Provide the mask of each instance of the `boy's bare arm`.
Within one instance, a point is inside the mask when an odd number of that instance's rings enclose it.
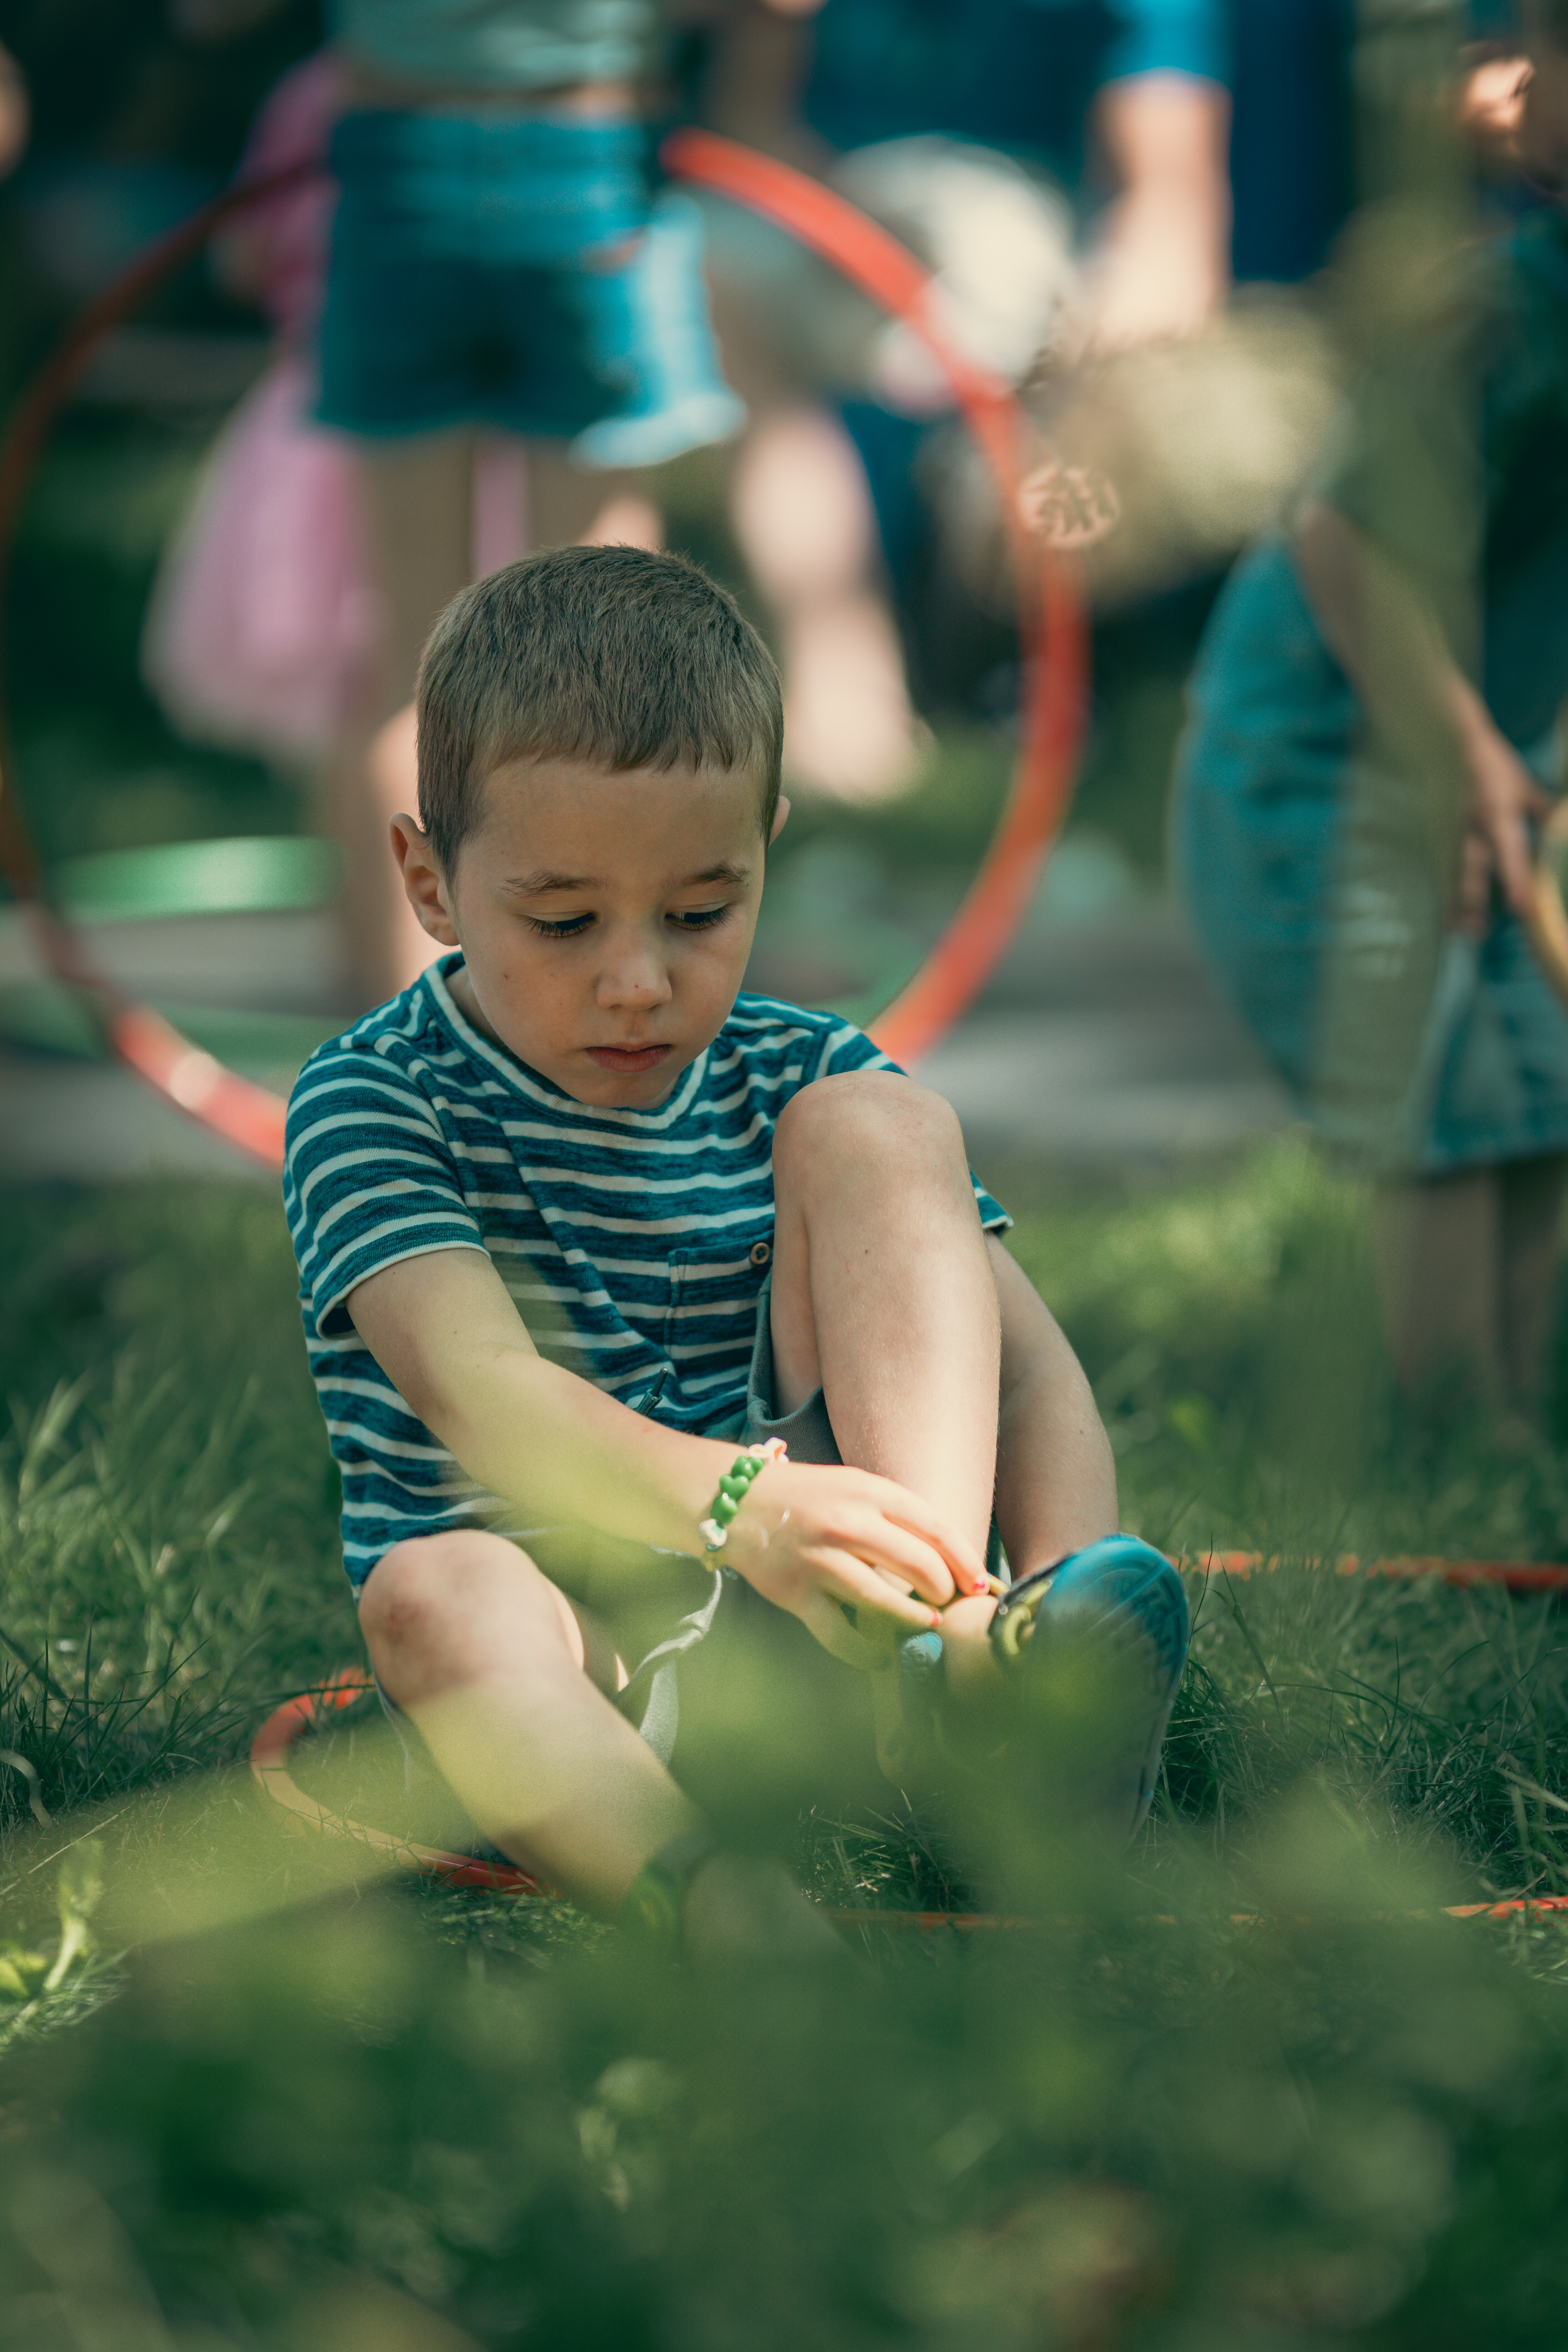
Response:
[[[357,1331],[407,1404],[477,1481],[543,1522],[589,1521],[612,1533],[686,1549],[734,1449],[706,1439],[680,1439],[626,1409],[577,1376],[541,1356],[489,1258],[475,1250],[451,1248],[401,1262],[371,1277],[350,1293],[346,1307]]]
[[[1016,1577],[1115,1530],[1119,1521],[1114,1459],[1087,1379],[1064,1334],[1020,1266],[994,1235],[988,1241],[1001,1308],[1001,1395],[996,1495],[996,1517]]]
[[[373,1276],[349,1294],[347,1310],[362,1339],[410,1408],[474,1479],[542,1523],[581,1523],[669,1550],[696,1551],[699,1526],[735,1454],[735,1444],[685,1434],[654,1423],[539,1354],[491,1261],[475,1249],[447,1249],[404,1261]],[[955,1577],[966,1586],[981,1573],[966,1545],[918,1496],[864,1471],[781,1463],[757,1483],[732,1528],[726,1559],[766,1597],[801,1617],[826,1645],[846,1654],[856,1647],[836,1603],[870,1605],[922,1627],[952,1593]],[[913,1586],[924,1603],[887,1581],[891,1575]]]

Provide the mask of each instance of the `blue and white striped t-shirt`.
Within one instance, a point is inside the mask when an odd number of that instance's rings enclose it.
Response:
[[[461,959],[454,951],[398,997],[310,1057],[295,1086],[288,1113],[284,1200],[298,1260],[309,1358],[342,1482],[344,1561],[356,1590],[384,1551],[401,1538],[493,1519],[498,1507],[411,1412],[357,1335],[343,1303],[357,1283],[402,1259],[457,1246],[487,1252],[541,1352],[664,1423],[690,1433],[717,1429],[743,1409],[757,1305],[773,1241],[773,1129],[785,1104],[805,1085],[827,1072],[897,1066],[859,1031],[834,1016],[743,994],[718,1035],[656,1109],[585,1107],[482,1036],[455,1005],[445,980]],[[1009,1220],[976,1183],[982,1222],[994,1231]]]

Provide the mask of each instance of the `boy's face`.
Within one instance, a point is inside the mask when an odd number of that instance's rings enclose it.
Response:
[[[413,819],[397,818],[393,834],[409,898],[427,932],[465,953],[453,994],[475,1024],[575,1099],[602,1108],[653,1108],[662,1101],[726,1020],[740,987],[755,928],[764,869],[758,782],[748,773],[709,769],[613,772],[584,759],[552,759],[503,766],[486,780],[482,817],[444,877]],[[780,802],[775,835],[788,808]]]

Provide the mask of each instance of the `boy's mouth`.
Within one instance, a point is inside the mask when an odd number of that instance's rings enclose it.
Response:
[[[668,1044],[651,1044],[638,1047],[599,1046],[587,1048],[590,1056],[602,1069],[622,1075],[633,1075],[656,1067],[674,1049]]]

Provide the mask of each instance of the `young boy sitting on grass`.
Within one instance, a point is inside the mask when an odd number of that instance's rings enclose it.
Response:
[[[735,1610],[795,1617],[834,1658],[835,1705],[867,1717],[877,1689],[881,1755],[915,1781],[983,1754],[1047,1654],[1117,1664],[1117,1728],[1079,1801],[1123,1838],[1142,1820],[1187,1642],[1181,1581],[1147,1546],[1118,1536],[1113,1462],[1082,1370],[1052,1318],[998,1238],[1007,1216],[971,1177],[955,1115],[842,1020],[739,992],[758,916],[768,845],[783,824],[780,685],[769,654],[727,595],[688,563],[629,548],[574,547],[531,556],[465,590],[437,621],[418,685],[419,810],[392,827],[406,894],[423,925],[452,952],[306,1065],[289,1105],[286,1184],[311,1366],[343,1482],[343,1548],[379,1688],[489,1841],[601,1914],[669,1917],[697,1944],[744,1936],[743,1915],[785,1941],[808,1936],[814,1916],[781,1874],[723,1850],[669,1769],[673,1664]],[[614,1560],[617,1594],[669,1593],[668,1621],[629,1677],[610,1627],[583,1600],[595,1558]],[[993,1514],[1015,1580],[1000,1604],[985,1565]],[[900,1726],[900,1693],[936,1692]]]

